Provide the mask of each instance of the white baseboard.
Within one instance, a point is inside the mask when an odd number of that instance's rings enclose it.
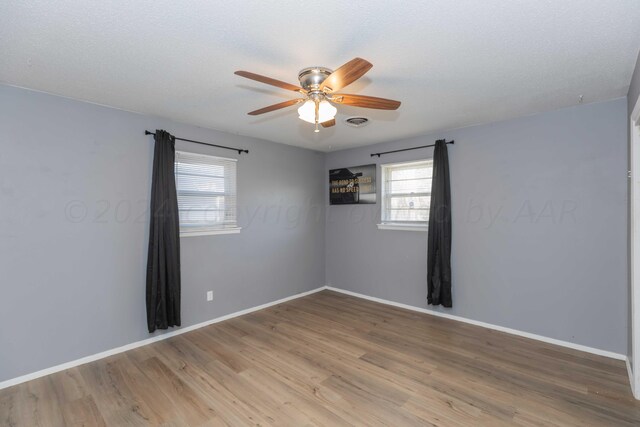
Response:
[[[193,325],[174,330],[163,334],[91,355],[72,361],[18,377],[0,382],[0,390],[15,385],[58,372],[117,354],[188,332],[216,323],[254,312],[260,310],[295,299],[303,297],[326,289],[326,285],[312,290],[297,294],[258,306],[239,311],[213,319]]]
[[[636,398],[634,399],[640,400],[640,393],[638,393],[635,384],[634,376],[630,361],[628,357],[625,360],[631,388],[633,396]]]
[[[423,313],[454,320],[499,331],[523,337],[561,346],[623,361],[627,359],[626,355],[569,342],[509,328],[446,313],[396,302],[366,295],[338,288],[331,286],[327,286],[326,289],[356,297],[380,303]]]
[[[200,323],[112,349],[48,368],[18,377],[0,382],[0,390],[15,385],[104,358],[191,331],[216,323],[254,312],[266,308],[315,293],[326,289],[364,299],[409,310],[450,319],[536,340],[611,358],[625,361],[629,372],[632,389],[636,398],[640,398],[636,393],[633,381],[633,374],[627,357],[621,354],[534,334],[453,315],[370,296],[330,286],[323,286],[310,291],[297,294],[258,306],[236,312]]]

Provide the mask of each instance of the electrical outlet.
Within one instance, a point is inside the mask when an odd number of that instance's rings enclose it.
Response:
[[[213,291],[207,291],[206,297],[207,295],[207,301],[212,301],[213,299]]]

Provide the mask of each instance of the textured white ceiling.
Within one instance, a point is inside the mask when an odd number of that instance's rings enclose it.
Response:
[[[625,96],[640,43],[640,2],[636,0],[525,0],[393,1],[371,0],[187,1],[151,0],[119,1],[58,0],[54,1],[4,0],[0,3],[0,82],[11,84],[212,128],[325,151],[391,140],[575,105],[582,94],[586,103]],[[295,107],[257,117],[247,116],[246,112],[296,96],[292,93],[235,76],[233,70],[247,70],[296,84],[299,69],[317,64],[334,69],[357,55],[375,64],[366,76],[341,92],[392,98],[403,102],[398,111],[379,111],[340,106],[337,126],[314,135],[312,126],[298,119]],[[340,121],[351,115],[364,115],[372,120],[368,126],[354,130]]]

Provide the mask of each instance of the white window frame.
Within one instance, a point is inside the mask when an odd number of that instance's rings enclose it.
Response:
[[[419,231],[424,232],[428,231],[428,221],[389,221],[384,218],[388,201],[387,190],[387,180],[386,178],[389,170],[393,168],[410,166],[413,165],[426,165],[433,166],[433,159],[422,159],[422,160],[403,162],[399,162],[384,164],[380,165],[381,173],[381,222],[377,225],[377,229],[384,230],[413,231]],[[430,191],[429,193],[419,193],[416,195],[431,195]]]
[[[232,183],[225,179],[225,195],[229,193],[234,195],[236,199],[234,206],[235,213],[234,211],[235,222],[230,226],[222,224],[209,227],[194,227],[191,230],[180,223],[180,237],[205,236],[211,235],[232,234],[239,234],[242,228],[237,226],[237,165],[234,170],[236,175],[233,179],[233,184],[235,184],[235,188],[228,188]],[[209,155],[184,151],[180,151],[176,150],[176,158],[175,163],[178,164],[180,155],[185,155],[191,157],[198,157],[210,159],[218,159],[225,162],[237,162],[237,159]],[[179,199],[180,192],[177,185],[177,167],[176,170],[176,191]]]

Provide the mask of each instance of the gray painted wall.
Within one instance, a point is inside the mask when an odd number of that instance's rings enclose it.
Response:
[[[452,191],[453,239],[452,258],[454,307],[443,311],[468,318],[623,354],[627,352],[627,182],[626,171],[627,161],[626,98],[580,106],[497,123],[472,127],[373,146],[329,153],[326,158],[326,169],[374,163],[391,163],[432,157],[432,149],[399,153],[372,160],[369,153],[427,144],[439,138],[455,139],[455,146],[449,146]],[[380,203],[374,205],[327,207],[326,246],[326,278],[330,285],[372,296],[426,308],[426,233],[377,229]]]
[[[147,338],[145,311],[145,275],[148,228],[148,204],[152,159],[152,139],[143,135],[145,129],[164,128],[179,136],[250,149],[250,155],[242,155],[238,163],[239,225],[243,227],[241,234],[182,238],[183,297],[182,301],[183,327],[316,288],[324,284],[324,154],[261,140],[237,136],[7,86],[0,86],[0,307],[0,381],[8,379]],[[239,157],[234,152],[179,142],[178,149],[229,157]],[[214,302],[206,302],[206,290],[214,291]]]
[[[152,138],[141,135],[144,129],[164,128],[177,135],[248,148],[252,153],[240,157],[238,178],[240,235],[182,238],[184,327],[321,286],[326,283],[346,289],[425,308],[426,233],[376,230],[380,206],[327,207],[328,168],[371,163],[370,152],[422,144],[444,136],[457,139],[450,151],[454,210],[454,307],[449,313],[621,353],[627,348],[626,221],[626,102],[622,99],[369,147],[324,154],[256,139],[227,134],[7,86],[0,86],[0,314],[0,381],[147,338],[144,303],[144,290],[152,148]],[[236,158],[232,152],[179,142],[178,149]],[[382,157],[384,163],[430,157],[431,149]],[[206,290],[214,290],[214,302],[205,302]]]

